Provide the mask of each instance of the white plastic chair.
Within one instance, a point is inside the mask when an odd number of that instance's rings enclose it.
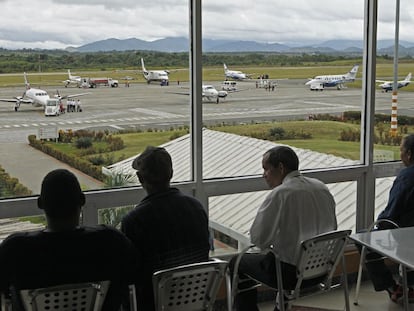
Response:
[[[103,281],[101,282],[93,282],[73,284],[68,284],[44,288],[23,290],[20,291],[22,302],[26,311],[61,310],[75,310],[96,311],[101,310],[104,301],[111,281]]]
[[[285,311],[286,307],[292,301],[309,293],[302,290],[306,289],[301,285],[305,281],[316,280],[322,277],[322,281],[316,286],[312,286],[312,293],[331,290],[334,286],[332,282],[336,268],[339,262],[342,261],[342,286],[344,291],[345,305],[345,310],[350,311],[347,277],[344,254],[347,238],[350,234],[352,230],[343,230],[341,231],[333,231],[318,235],[306,240],[301,243],[298,263],[296,267],[296,274],[297,280],[294,289],[284,289],[282,275],[280,259],[276,249],[271,249],[275,256],[277,287],[273,287],[268,284],[263,284],[268,287],[278,291],[278,298],[278,307],[280,311]],[[232,304],[234,304],[235,297],[238,293],[262,285],[256,280],[257,284],[247,289],[238,290],[238,268],[240,260],[246,250],[240,254],[235,263],[235,269],[233,277],[232,290]],[[287,301],[285,305],[285,298]]]
[[[189,264],[158,271],[153,274],[153,286],[156,311],[178,311],[213,310],[214,304],[218,290],[224,278],[226,279],[227,298],[227,307],[231,308],[230,299],[230,279],[228,271],[228,262],[213,258],[212,260],[205,262]]]
[[[25,311],[42,311],[46,310],[65,311],[71,311],[75,310],[84,311],[97,311],[101,310],[111,281],[101,281],[99,282],[92,282],[71,284],[67,284],[37,289],[28,289],[19,291],[20,297]],[[129,285],[129,311],[137,311],[135,285]],[[1,311],[12,311],[12,301],[2,293],[1,300]]]

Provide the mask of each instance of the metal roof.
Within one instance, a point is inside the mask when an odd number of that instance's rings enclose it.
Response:
[[[203,129],[203,174],[204,179],[232,177],[262,174],[262,155],[269,149],[280,144],[268,141],[221,132],[207,129]],[[248,243],[250,226],[254,219],[258,208],[266,195],[267,191],[252,192],[218,196],[209,198],[209,215],[211,227],[225,233],[241,242]],[[339,229],[350,229],[355,230],[356,200],[356,182],[341,182],[343,183],[327,184],[336,201],[336,211]],[[162,145],[170,154],[172,158],[174,171],[173,182],[186,181],[190,180],[190,135],[188,134]],[[331,155],[294,147],[290,147],[298,154],[300,165],[299,170],[346,166],[358,164],[359,162]],[[377,193],[375,201],[376,215],[385,207],[388,199],[388,192],[395,177],[377,179],[376,184]],[[104,168],[104,172],[121,173],[130,176],[133,184],[139,184],[135,172],[131,165],[135,156]]]

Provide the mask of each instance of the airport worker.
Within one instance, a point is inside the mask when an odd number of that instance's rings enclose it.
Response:
[[[121,229],[134,244],[138,251],[139,270],[135,277],[135,283],[137,295],[138,310],[155,310],[152,282],[153,272],[166,268],[170,268],[175,266],[208,260],[210,247],[209,240],[208,217],[201,203],[196,199],[183,193],[176,188],[170,186],[170,181],[173,175],[173,170],[171,156],[164,148],[150,146],[132,162],[132,167],[137,170],[138,179],[147,193],[146,197],[129,213],[122,220]]]
[[[407,227],[414,226],[414,134],[410,134],[402,139],[400,147],[400,157],[405,167],[399,173],[395,179],[389,193],[389,197],[388,202],[384,210],[379,214],[378,219],[385,219],[393,221],[400,227]],[[403,295],[403,289],[401,285],[394,280],[393,274],[390,269],[386,265],[382,256],[374,252],[368,252],[366,256],[366,265],[368,274],[372,281],[376,291],[386,291],[393,302],[399,302]],[[409,301],[414,302],[414,291],[411,286],[414,286],[414,271],[407,272],[408,284],[410,285],[409,292]],[[388,223],[384,222],[379,224],[377,230],[394,228]]]
[[[77,106],[77,110],[78,112],[82,112],[81,100],[79,99],[78,98]]]
[[[57,285],[109,280],[110,285],[102,310],[118,311],[121,304],[121,298],[128,295],[128,284],[131,284],[131,272],[136,271],[137,260],[135,247],[122,233],[114,228],[103,225],[92,227],[80,225],[81,209],[85,202],[85,196],[75,175],[66,169],[57,169],[48,173],[42,181],[41,192],[38,198],[38,207],[45,212],[47,225],[45,229],[39,231],[15,233],[6,238],[0,245],[0,292],[5,293],[10,293],[13,299],[13,310],[23,310],[17,291],[24,289],[31,289],[47,287]]]
[[[296,280],[296,266],[301,241],[323,233],[337,229],[337,222],[335,212],[336,205],[333,197],[326,185],[317,179],[305,177],[298,171],[299,161],[295,152],[289,146],[277,146],[265,152],[262,159],[263,177],[271,190],[268,194],[259,208],[250,230],[250,236],[251,242],[262,250],[260,253],[245,253],[241,259],[238,272],[240,281],[238,285],[240,289],[249,287],[255,283],[249,277],[277,288],[277,282],[275,268],[275,259],[273,253],[268,250],[272,245],[280,255],[283,275],[283,282],[285,286],[295,284]],[[238,294],[235,299],[236,309],[250,311],[259,310],[257,306],[257,292],[255,288]],[[235,257],[230,261],[230,268],[233,273]],[[278,310],[277,305],[274,310]]]

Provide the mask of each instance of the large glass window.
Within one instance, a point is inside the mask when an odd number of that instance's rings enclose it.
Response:
[[[360,149],[362,93],[361,85],[363,46],[363,27],[364,13],[363,2],[357,0],[338,11],[333,1],[318,1],[318,5],[312,2],[295,1],[272,3],[261,1],[253,3],[241,2],[230,6],[228,2],[212,3],[206,0],[203,4],[203,122],[210,130],[235,134],[224,139],[221,134],[216,134],[216,140],[212,143],[210,134],[205,133],[204,150],[204,178],[253,175],[261,168],[248,168],[250,164],[266,150],[275,144],[285,144],[295,147],[302,156],[301,170],[354,165],[362,162]],[[221,165],[211,167],[208,156],[212,153]],[[243,164],[236,167],[234,158],[244,158]],[[254,8],[254,14],[249,12]]]
[[[413,132],[414,121],[411,106],[413,99],[413,88],[410,84],[411,74],[414,70],[414,64],[412,60],[413,55],[411,51],[412,41],[412,34],[411,30],[413,23],[411,15],[410,1],[396,1],[392,2],[380,1],[378,12],[378,34],[377,53],[375,107],[375,133],[374,162],[394,161],[399,160],[399,147],[402,137]],[[399,57],[395,56],[397,51]]]
[[[154,40],[166,37],[181,37],[186,49],[171,52],[176,41],[157,41],[157,48],[129,50],[119,54],[86,52],[56,52],[52,56],[37,50],[17,54],[31,66],[25,67],[11,60],[12,53],[1,50],[0,55],[9,73],[0,75],[1,97],[15,100],[0,107],[0,163],[2,176],[0,210],[1,219],[38,215],[35,195],[39,193],[40,183],[47,170],[64,165],[79,175],[87,197],[83,218],[86,224],[117,221],[118,213],[107,212],[109,208],[132,206],[146,194],[140,187],[135,187],[137,180],[130,168],[131,160],[149,144],[165,146],[172,155],[174,164],[174,184],[187,193],[195,194],[210,209],[212,221],[216,221],[216,211],[224,210],[222,199],[267,190],[262,180],[260,162],[263,152],[275,144],[287,144],[295,148],[301,159],[301,169],[307,175],[321,179],[332,188],[343,186],[344,190],[335,195],[337,203],[347,207],[338,216],[347,228],[363,228],[378,211],[373,205],[375,177],[394,178],[400,164],[372,167],[369,156],[375,136],[370,134],[372,108],[384,118],[384,123],[375,122],[376,135],[388,133],[387,122],[391,107],[391,94],[377,89],[373,101],[368,89],[377,78],[391,78],[392,59],[379,55],[375,60],[369,44],[375,37],[376,27],[373,23],[377,1],[350,1],[338,11],[338,4],[331,1],[304,2],[298,1],[271,3],[263,1],[226,3],[207,1],[191,1],[195,6],[201,5],[202,27],[191,34],[193,42],[202,42],[202,56],[193,56],[201,51],[188,47],[189,25],[200,17],[197,10],[188,12],[189,1],[184,0],[162,5],[155,1],[135,11],[126,7],[106,17],[118,21],[119,27],[108,29],[107,35],[124,39],[141,36],[145,40]],[[26,94],[23,74],[26,70],[31,89],[39,88],[53,97],[89,93],[80,97],[82,111],[71,111],[67,98],[63,98],[65,113],[46,117],[43,109],[17,101],[20,105],[16,108],[16,97]],[[393,7],[380,2],[378,38],[393,39]],[[373,160],[379,162],[397,159],[397,145],[375,144]],[[86,21],[92,25],[104,10],[100,6],[90,20],[68,6],[65,11],[73,25]],[[401,40],[409,40],[410,14],[409,1],[402,2]],[[400,89],[398,115],[410,115],[410,86]],[[404,69],[411,72],[410,57],[406,54],[400,59],[399,78],[405,78]],[[201,104],[190,95],[193,84],[204,87],[204,99]],[[81,88],[61,82],[69,78],[68,68],[72,76],[81,76]],[[126,33],[121,26],[131,18],[136,24],[136,33]],[[150,74],[164,77],[167,69],[169,81],[146,81]],[[214,225],[230,237],[234,233],[218,220]],[[359,65],[354,81],[345,81],[343,77],[349,77],[355,65]],[[50,149],[58,133],[58,149]],[[47,66],[51,63],[60,63],[59,70]],[[193,73],[202,70],[202,78],[194,78]],[[152,51],[165,45],[166,53]],[[373,67],[377,69],[377,77],[370,76]],[[201,120],[197,119],[197,109],[202,109]],[[201,174],[194,174],[201,162]],[[31,144],[43,151],[28,146],[29,136]],[[26,24],[14,19],[13,24]],[[231,81],[238,75],[242,80]],[[38,34],[34,28],[31,38]],[[197,60],[188,66],[192,57]],[[203,125],[202,134],[196,131]],[[151,37],[152,30],[159,37]],[[118,88],[112,83],[118,79]],[[202,135],[203,146],[198,145]],[[256,214],[253,207],[248,213]]]

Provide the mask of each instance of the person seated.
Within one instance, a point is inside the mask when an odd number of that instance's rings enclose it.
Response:
[[[57,285],[109,280],[110,286],[102,310],[119,310],[121,303],[121,296],[127,295],[128,285],[132,283],[130,276],[136,269],[136,252],[134,246],[120,231],[105,225],[90,227],[80,225],[81,208],[85,203],[85,197],[75,175],[66,169],[58,169],[50,172],[45,176],[42,182],[40,195],[38,199],[38,207],[44,211],[46,217],[47,225],[45,229],[40,231],[15,233],[6,238],[0,245],[0,292],[9,293],[12,297],[14,310],[24,310],[17,295],[18,290],[42,288]]]
[[[135,283],[137,295],[138,310],[155,310],[152,281],[152,276],[155,271],[180,265],[209,260],[209,240],[208,217],[201,203],[196,199],[182,193],[176,188],[170,187],[170,181],[173,175],[172,160],[168,152],[163,148],[150,146],[132,162],[132,166],[137,172],[138,179],[148,194],[136,207],[123,218],[121,225],[121,229],[137,248],[139,260],[139,270],[135,277]]]
[[[385,208],[378,216],[377,220],[386,219],[392,221],[400,227],[409,227],[414,225],[414,133],[403,138],[400,147],[400,157],[405,167],[399,173],[394,181],[389,193],[389,199]],[[374,286],[375,291],[386,291],[393,302],[397,302],[403,297],[403,290],[401,284],[395,280],[392,271],[385,263],[381,255],[374,252],[367,252],[366,259],[366,265],[368,274]],[[414,270],[407,273],[409,287],[409,300],[414,302]],[[393,228],[388,222],[381,222],[376,230]]]
[[[336,204],[332,195],[325,184],[316,179],[303,176],[298,170],[299,160],[295,152],[289,146],[277,146],[265,152],[262,159],[263,177],[271,190],[259,208],[250,230],[250,236],[251,242],[262,250],[269,249],[272,245],[277,250],[280,257],[283,276],[283,284],[289,287],[296,283],[296,266],[299,254],[300,244],[303,240],[337,229],[337,223],[335,211]],[[276,288],[277,284],[274,253],[269,251],[258,253],[245,253],[240,260],[238,275],[240,280],[239,284],[232,284],[242,289],[249,288],[256,283],[248,280],[253,279]],[[259,310],[257,306],[257,292],[255,288],[238,293],[235,298],[236,310],[243,310],[250,311]],[[230,263],[230,270],[234,273],[235,256]],[[277,305],[274,310],[278,310]]]

